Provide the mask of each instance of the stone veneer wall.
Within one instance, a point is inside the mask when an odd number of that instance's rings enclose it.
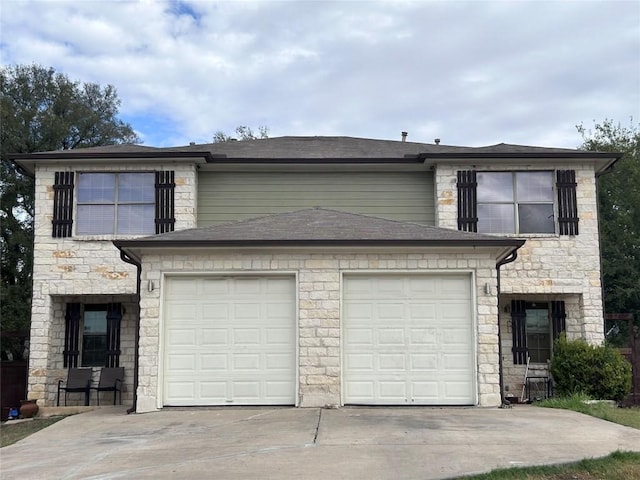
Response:
[[[556,164],[553,169],[576,170],[579,228],[579,236],[569,236],[534,234],[510,235],[527,240],[524,246],[519,249],[517,261],[501,267],[501,291],[500,308],[505,384],[510,386],[510,392],[520,396],[526,366],[512,364],[511,316],[504,311],[511,299],[544,300],[564,300],[567,316],[567,334],[569,338],[582,338],[593,344],[600,344],[604,339],[603,309],[601,284],[597,209],[596,182],[593,165],[588,164]],[[546,170],[538,165],[504,165],[495,166],[438,165],[436,169],[436,217],[438,226],[457,229],[457,171],[474,168],[478,171],[505,171]],[[548,372],[547,365],[532,365],[533,372],[543,374]]]
[[[136,288],[136,268],[120,260],[119,252],[112,244],[113,236],[90,236],[59,238],[52,238],[53,186],[55,172],[65,170],[79,172],[174,170],[176,176],[175,205],[176,229],[193,228],[196,224],[196,171],[194,165],[173,164],[169,162],[148,167],[132,164],[128,166],[119,165],[115,168],[88,164],[76,166],[72,169],[55,165],[41,166],[36,169],[34,234],[34,265],[28,391],[28,398],[37,399],[40,405],[54,405],[58,378],[67,377],[62,365],[62,351],[64,347],[64,310],[66,302],[101,303],[112,301],[124,301],[126,312],[122,322],[121,343],[122,350],[121,363],[126,369],[126,384],[128,392],[123,395],[123,402],[132,398],[134,319],[135,305],[127,302],[133,302]]]
[[[495,258],[487,253],[331,253],[320,253],[316,250],[280,253],[251,251],[246,253],[211,252],[191,255],[148,255],[143,258],[143,284],[150,280],[161,286],[152,292],[142,289],[141,337],[137,412],[153,411],[162,406],[162,369],[160,351],[162,339],[161,296],[163,274],[191,272],[205,274],[220,274],[296,272],[298,276],[299,380],[299,405],[316,407],[341,404],[340,389],[341,350],[340,345],[341,319],[341,273],[371,270],[390,273],[409,272],[474,271],[476,276],[477,311],[476,316],[478,399],[481,406],[495,406],[500,404],[498,361],[496,280]],[[485,294],[486,283],[491,287],[492,294]]]

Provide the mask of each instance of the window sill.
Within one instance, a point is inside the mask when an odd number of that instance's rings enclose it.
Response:
[[[155,235],[153,234],[140,234],[138,235],[76,235],[68,238],[81,242],[98,241],[103,241],[124,240],[140,238]]]
[[[519,238],[559,238],[562,236],[557,233],[524,233],[520,234],[512,233],[482,233],[485,235],[502,236],[500,237]],[[576,237],[574,236],[565,236],[563,237]]]

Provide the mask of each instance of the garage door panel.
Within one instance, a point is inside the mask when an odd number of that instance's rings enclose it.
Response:
[[[233,397],[241,401],[244,400],[256,400],[260,398],[260,382],[254,381],[233,381],[232,384]]]
[[[421,345],[425,347],[430,346],[435,346],[437,343],[437,333],[436,329],[413,328],[409,328],[409,337],[411,345]]]
[[[276,403],[282,403],[282,399],[286,399],[289,395],[290,385],[288,382],[267,382],[265,385],[266,393],[266,397],[276,400]]]
[[[282,354],[278,353],[269,353],[265,355],[265,364],[267,369],[272,370],[283,370],[290,371],[290,366],[291,361],[289,355]]]
[[[402,401],[407,398],[406,382],[402,381],[386,381],[382,380],[378,382],[378,390],[380,398],[384,400],[393,400],[393,402]]]
[[[264,343],[272,347],[290,346],[294,340],[291,329],[279,328],[266,328],[264,337],[266,338]]]
[[[461,329],[457,329],[453,331],[449,331],[445,330],[442,334],[441,340],[441,344],[446,347],[450,350],[463,350],[467,349],[471,340],[471,335],[466,331]]]
[[[359,403],[359,401],[369,400],[374,395],[375,385],[373,380],[364,381],[363,380],[350,382],[345,386],[346,391],[346,395],[350,398],[352,398],[354,403]]]
[[[231,283],[233,293],[249,297],[253,297],[261,293],[261,279],[248,276],[246,277],[235,277]]]
[[[467,398],[471,393],[468,382],[457,382],[449,381],[444,383],[446,395],[454,399],[458,399],[463,400]]]
[[[171,382],[168,387],[167,395],[171,398],[176,400],[183,399],[188,399],[193,397],[195,393],[195,381],[182,381],[180,382]]]
[[[408,277],[406,281],[407,290],[411,295],[413,297],[422,298],[426,295],[435,295],[437,286],[437,281],[435,278],[415,277]]]
[[[232,369],[240,372],[253,371],[257,371],[261,369],[260,354],[236,354],[232,356]]]
[[[411,303],[409,306],[410,318],[415,321],[434,320],[437,318],[437,309],[435,303]]]
[[[418,370],[436,372],[438,369],[438,358],[436,354],[411,354],[410,357],[410,364],[411,370],[417,371]]]
[[[227,295],[230,293],[230,289],[231,283],[228,278],[220,277],[216,278],[215,277],[202,279],[200,283],[200,287],[203,294],[208,296]],[[172,277],[171,281],[172,283],[178,281],[186,282],[190,282],[191,288],[193,288],[193,279],[178,280]]]
[[[260,334],[260,330],[255,328],[251,329],[245,329],[237,328],[233,330],[233,343],[238,346],[257,346],[261,344]]]
[[[228,345],[229,341],[228,337],[228,333],[229,333],[227,329],[223,329],[201,328],[200,331],[201,345],[204,346],[219,347]]]
[[[343,284],[344,306],[343,330],[344,362],[343,378],[345,403],[384,404],[473,404],[475,400],[475,370],[471,300],[471,276],[466,274],[454,275],[377,275],[345,275]]]
[[[265,315],[267,319],[273,320],[278,319],[289,318],[291,314],[290,306],[291,307],[290,302],[282,303],[273,302],[265,304],[266,310]]]
[[[190,302],[173,302],[168,305],[167,314],[173,318],[180,319],[184,319],[188,320],[197,318],[198,315],[197,306]]]
[[[370,345],[373,343],[374,331],[370,328],[349,328],[346,332],[350,340],[350,344],[354,346],[359,345]]]
[[[176,329],[178,328],[169,330],[167,341],[171,346],[190,346],[192,347],[196,345],[196,332],[193,328],[189,329]]]
[[[468,368],[471,358],[471,356],[467,354],[443,354],[443,367],[452,373],[455,370],[459,370],[464,373]]]
[[[193,354],[174,354],[168,356],[168,369],[170,372],[185,371],[192,371],[196,366],[196,356]]]
[[[390,371],[394,372],[401,368],[403,370],[407,368],[405,360],[405,353],[400,353],[398,354],[382,354],[378,355],[378,370],[382,372],[386,371]]]
[[[378,345],[387,345],[391,346],[398,345],[404,346],[405,342],[405,333],[403,329],[393,328],[378,328],[378,337],[377,341]]]
[[[371,371],[374,367],[374,356],[371,354],[347,354],[345,364],[346,369],[353,370],[362,370],[367,372]]]
[[[221,354],[200,354],[200,369],[205,372],[209,371],[224,372],[229,368],[228,355],[223,353]]]
[[[291,277],[236,277],[168,278],[166,282],[165,309],[165,324],[164,405],[226,405],[295,404],[296,380],[295,278]],[[182,295],[189,295],[190,299],[186,302]],[[173,288],[174,281],[179,283],[179,288]]]
[[[370,286],[377,294],[386,296],[388,298],[392,298],[397,297],[403,295],[404,291],[404,284],[402,278],[394,277],[389,277],[385,278],[373,279],[370,282]]]
[[[383,304],[382,303],[378,305],[377,314],[377,321],[389,321],[400,320],[405,317],[404,309],[404,305],[399,303],[391,304],[393,303]]]
[[[227,385],[228,381],[201,381],[199,383],[200,389],[199,394],[199,398],[208,400],[214,403],[223,403],[226,399],[226,393],[228,390]]]
[[[229,308],[228,304],[224,303],[214,302],[209,302],[203,303],[200,306],[199,316],[194,318],[206,318],[212,322],[216,320],[226,320],[229,316]]]
[[[260,321],[260,304],[256,303],[233,303],[233,318],[237,320],[241,320]]]
[[[438,382],[433,381],[429,382],[425,381],[420,382],[412,382],[413,396],[416,399],[436,401],[440,395]]]
[[[289,278],[283,277],[281,278],[272,278],[267,284],[265,289],[267,294],[272,295],[280,295],[278,294],[287,295],[290,293],[291,287],[291,283]]]

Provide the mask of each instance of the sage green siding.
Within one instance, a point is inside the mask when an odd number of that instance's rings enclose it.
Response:
[[[416,222],[431,225],[435,224],[433,176],[431,172],[412,172],[245,172],[200,172],[198,179],[198,223],[199,227],[308,208],[319,207],[369,215],[395,220]]]

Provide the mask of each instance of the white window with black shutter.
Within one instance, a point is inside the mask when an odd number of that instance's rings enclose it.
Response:
[[[554,171],[482,171],[469,170],[457,172],[458,200],[458,230],[494,234],[543,234],[578,235],[578,214],[577,210],[575,170],[556,171],[554,184]]]
[[[512,339],[513,362],[517,365],[523,365],[528,363],[541,364],[545,364],[551,359],[553,350],[553,343],[566,328],[566,318],[564,301],[536,302],[521,300],[511,300]]]
[[[81,172],[76,175],[72,172],[55,172],[53,224],[52,237],[72,237],[74,205],[74,188],[76,213],[75,226],[75,234],[80,236],[99,235],[148,235],[173,231],[175,224],[174,208],[175,181],[173,171],[160,172]]]
[[[121,303],[94,304],[68,303],[65,318],[65,344],[63,354],[63,364],[65,368],[90,367],[119,367],[120,351],[120,339],[121,323],[123,311]]]

